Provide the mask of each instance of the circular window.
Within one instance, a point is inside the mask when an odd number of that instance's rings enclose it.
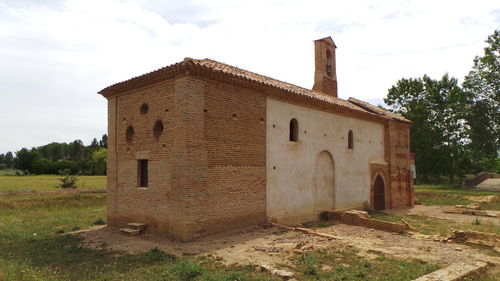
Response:
[[[131,143],[133,139],[134,131],[133,127],[132,126],[128,126],[127,130],[126,131],[126,141],[129,143]]]
[[[143,115],[147,114],[149,109],[149,108],[148,104],[145,103],[141,105],[140,109],[140,113]]]
[[[163,132],[164,128],[163,123],[159,120],[155,122],[153,129],[153,133],[156,138],[159,138]]]

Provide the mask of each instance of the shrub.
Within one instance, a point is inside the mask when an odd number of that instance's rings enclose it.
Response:
[[[166,253],[157,247],[153,247],[155,248],[152,248],[144,254],[144,255],[148,261],[152,262],[167,261],[171,261],[175,259],[173,256]]]
[[[242,273],[233,271],[231,272],[229,272],[225,279],[227,281],[242,281],[246,280]]]
[[[320,215],[320,220],[322,221],[326,221],[331,219],[331,217],[330,212],[328,212],[324,211],[326,212],[321,212]]]
[[[61,188],[77,188],[76,181],[77,183],[78,179],[76,176],[72,175],[67,175],[64,177],[59,179],[61,182],[58,187]]]
[[[176,268],[176,272],[180,278],[182,280],[187,281],[192,280],[197,277],[201,275],[203,272],[203,267],[196,263],[195,263],[188,261],[184,261],[180,263],[179,263]]]
[[[104,225],[107,223],[101,218],[98,219],[91,224],[95,225]]]
[[[471,223],[474,225],[481,225],[482,224],[482,220],[478,217],[476,217],[474,221]]]
[[[316,263],[316,258],[313,253],[305,253],[299,258],[299,262],[302,263],[306,265],[305,272],[308,275],[318,275],[318,267]]]

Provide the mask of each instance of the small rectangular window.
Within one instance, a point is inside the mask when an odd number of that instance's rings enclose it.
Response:
[[[148,160],[138,160],[138,181],[139,187],[148,187]]]

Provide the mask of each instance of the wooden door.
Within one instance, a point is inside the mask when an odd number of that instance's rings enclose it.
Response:
[[[374,187],[374,209],[377,210],[384,210],[385,208],[385,185],[383,180],[381,176],[379,175],[378,175],[375,180]]]

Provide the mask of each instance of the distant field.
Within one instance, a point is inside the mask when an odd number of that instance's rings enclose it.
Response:
[[[60,182],[59,179],[62,176],[48,175],[43,175],[39,176],[0,176],[0,192],[10,192],[14,193],[21,192],[31,192],[50,191],[59,190],[56,188]],[[89,189],[106,190],[106,176],[78,176],[77,187],[79,189]]]
[[[6,170],[0,170],[0,176],[15,176],[16,174],[16,170],[12,170],[8,169]]]

